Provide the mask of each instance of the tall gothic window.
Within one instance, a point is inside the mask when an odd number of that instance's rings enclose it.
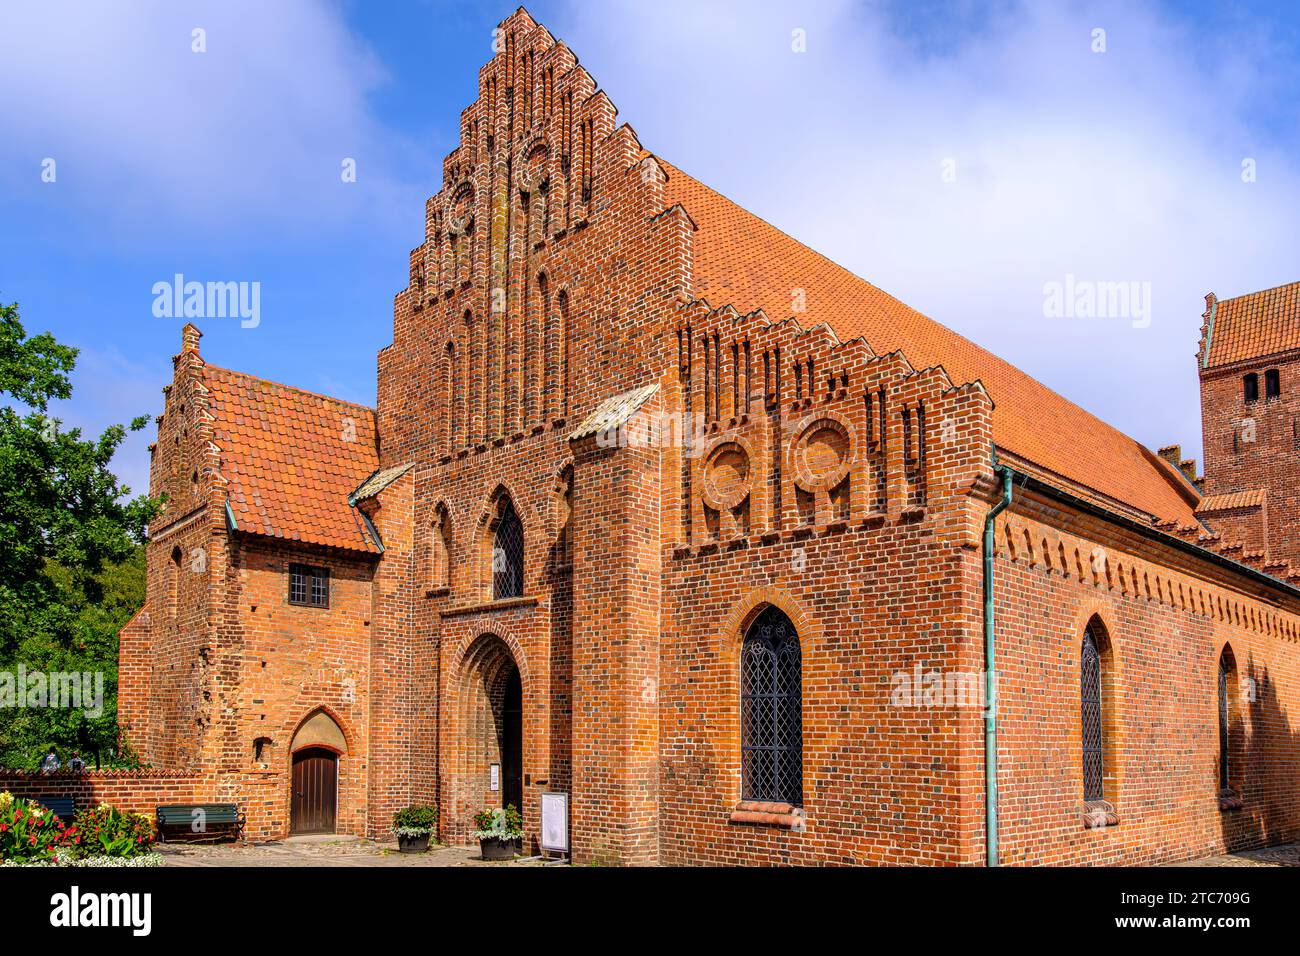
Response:
[[[1103,769],[1103,755],[1104,743],[1102,713],[1102,659],[1093,629],[1090,625],[1084,635],[1081,657],[1082,745],[1084,789],[1084,801],[1104,800]]]
[[[1230,646],[1225,645],[1219,657],[1217,672],[1217,692],[1219,744],[1218,759],[1218,771],[1219,789],[1224,790],[1231,789],[1231,726],[1232,694],[1235,681],[1235,660]]]
[[[1270,369],[1265,372],[1266,394],[1266,398],[1271,399],[1280,397],[1280,371],[1277,369]]]
[[[741,705],[742,799],[786,803],[798,806],[802,803],[801,657],[798,635],[790,619],[776,607],[768,606],[746,632],[741,652]]]
[[[1250,373],[1243,377],[1243,383],[1244,401],[1251,404],[1259,399],[1259,381],[1257,373]]]
[[[509,497],[502,500],[495,532],[492,557],[493,585],[493,600],[523,596],[523,556],[524,548],[522,524]]]

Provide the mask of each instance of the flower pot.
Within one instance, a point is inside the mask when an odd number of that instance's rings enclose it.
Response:
[[[422,853],[427,851],[430,842],[431,834],[427,833],[419,836],[408,836],[398,835],[399,850],[403,853]]]
[[[500,837],[480,838],[481,855],[483,860],[492,861],[505,861],[510,860],[522,853],[522,837],[517,837],[513,839],[505,839]]]

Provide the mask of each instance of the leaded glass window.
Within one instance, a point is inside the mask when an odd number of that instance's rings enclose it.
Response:
[[[1104,800],[1103,771],[1103,755],[1102,690],[1101,657],[1093,631],[1090,627],[1085,633],[1081,652],[1082,748],[1084,788],[1084,801]]]
[[[789,618],[776,607],[767,607],[749,628],[742,645],[741,666],[742,799],[802,805],[801,655],[798,636]]]
[[[512,503],[507,498],[502,505],[495,533],[492,558],[493,582],[493,600],[523,596],[523,560],[524,546],[522,525]]]
[[[1226,790],[1229,786],[1229,704],[1228,700],[1229,678],[1229,668],[1226,649],[1220,656],[1218,667],[1218,713],[1219,735],[1219,787]]]

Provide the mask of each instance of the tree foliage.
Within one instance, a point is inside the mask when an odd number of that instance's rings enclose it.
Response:
[[[104,710],[96,717],[81,709],[18,706],[28,698],[0,702],[0,764],[33,768],[51,745],[66,759],[72,750],[106,755],[116,748],[117,631],[144,601],[143,537],[148,521],[157,513],[158,501],[135,495],[110,470],[111,459],[128,432],[144,428],[149,417],[138,417],[127,426],[113,425],[96,438],[83,436],[80,429],[65,429],[49,412],[50,401],[70,398],[77,350],[57,342],[49,333],[27,336],[16,304],[0,305],[0,674],[16,675],[20,664],[27,673],[86,672],[103,674]]]

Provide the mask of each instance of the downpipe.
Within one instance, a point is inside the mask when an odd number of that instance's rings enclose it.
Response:
[[[985,707],[984,713],[986,866],[993,867],[999,866],[998,835],[997,726],[998,705],[995,672],[996,657],[995,650],[994,559],[996,518],[1011,505],[1013,494],[1013,475],[1009,468],[998,466],[995,451],[993,459],[995,473],[1002,479],[1002,498],[986,513],[983,542],[983,563]]]

